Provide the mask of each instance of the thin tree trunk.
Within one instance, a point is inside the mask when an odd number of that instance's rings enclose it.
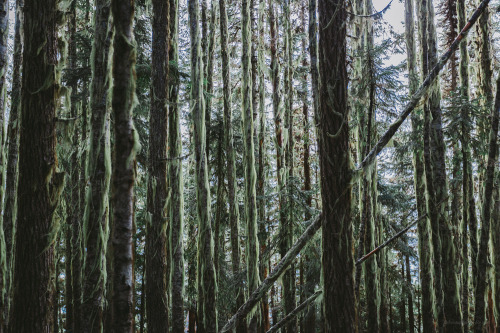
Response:
[[[92,92],[90,99],[91,114],[90,133],[90,145],[87,162],[86,171],[88,175],[88,185],[85,203],[86,232],[85,241],[87,249],[85,263],[82,312],[81,317],[82,332],[100,332],[103,327],[103,320],[105,285],[107,275],[105,257],[109,226],[108,222],[109,206],[109,191],[111,171],[110,135],[108,94],[109,88],[109,68],[108,63],[111,38],[109,1],[99,0],[96,3],[96,11],[94,19],[94,30],[92,68],[93,68],[91,88]],[[79,247],[75,247],[75,251],[80,251]],[[79,331],[75,325],[75,332]]]
[[[500,175],[497,170],[493,193],[492,217],[491,219],[492,223],[491,230],[491,239],[493,246],[493,268],[491,281],[494,281],[492,286],[494,299],[493,305],[495,324],[497,331],[500,329],[500,306],[499,302],[500,298]]]
[[[152,2],[153,8],[153,16],[152,29],[153,33],[152,46],[152,70],[151,93],[151,105],[149,121],[148,194],[148,211],[150,219],[146,226],[146,278],[147,282],[146,289],[146,316],[148,332],[165,332],[169,329],[168,290],[169,271],[167,271],[168,251],[168,237],[167,233],[168,213],[166,208],[167,194],[167,146],[168,114],[167,110],[169,66],[169,1],[155,0]]]
[[[217,293],[216,276],[214,267],[213,238],[210,217],[210,197],[206,148],[206,138],[205,109],[203,93],[203,63],[200,44],[199,18],[198,1],[189,0],[188,4],[191,45],[191,96],[194,127],[194,144],[196,164],[195,163],[198,230],[198,265],[197,272],[198,300],[198,333],[215,333],[217,329],[217,318],[216,297]]]
[[[9,116],[8,133],[8,153],[7,158],[6,181],[5,198],[3,222],[4,233],[6,249],[5,253],[7,270],[6,281],[5,299],[2,309],[4,321],[5,331],[7,331],[9,320],[9,313],[11,301],[13,282],[14,250],[13,246],[14,242],[15,226],[17,215],[17,191],[18,169],[19,135],[20,96],[21,94],[21,72],[23,45],[21,24],[23,24],[23,12],[24,0],[17,0],[16,5],[13,64],[11,99],[11,107]]]
[[[413,291],[411,275],[410,259],[408,255],[406,255],[406,281],[408,290],[407,293],[408,309],[409,327],[409,331],[410,333],[414,333],[415,331],[414,313],[413,306],[413,294],[412,289]]]
[[[170,148],[169,153],[170,162],[168,172],[170,183],[171,192],[170,217],[171,226],[170,231],[170,254],[172,258],[171,284],[172,292],[172,333],[180,333],[184,332],[184,306],[183,302],[184,288],[184,250],[182,237],[184,226],[184,182],[182,172],[182,159],[179,158],[182,153],[182,144],[180,124],[180,111],[178,107],[179,82],[177,73],[170,73],[169,78],[169,127],[168,140]],[[170,36],[169,59],[178,64],[178,0],[170,0]]]
[[[389,313],[388,294],[390,293],[390,289],[388,286],[388,279],[387,272],[388,268],[387,257],[387,250],[382,250],[378,257],[380,262],[379,266],[380,268],[380,285],[381,293],[380,306],[380,333],[390,333],[389,324]],[[378,227],[379,225],[378,239],[379,243],[383,243],[383,238],[385,227],[386,229],[387,220],[385,217],[379,216],[378,219],[379,220]]]
[[[350,183],[351,179],[349,145],[347,94],[346,45],[346,13],[345,2],[338,0],[320,0],[318,4],[319,12],[319,59],[321,75],[320,84],[318,117],[319,121],[318,136],[319,158],[321,174],[321,188],[323,212],[322,219],[323,250],[322,263],[324,290],[323,314],[325,332],[357,332],[354,285],[354,260],[352,252],[352,232]]]
[[[406,313],[405,294],[406,296],[405,287],[405,264],[404,257],[405,256],[401,255],[401,284],[402,288],[401,292],[400,309],[400,322],[401,332],[406,332]]]
[[[55,13],[58,7],[58,0],[50,0],[42,2],[32,0],[26,0],[24,10],[24,45],[21,102],[21,127],[19,153],[19,177],[17,197],[18,207],[18,218],[16,228],[15,252],[13,301],[9,327],[9,332],[51,332],[54,324],[52,316],[53,305],[55,263],[54,258],[54,243],[58,229],[52,219],[64,185],[64,174],[57,172],[55,117],[59,93],[58,70],[58,51],[57,25]]]
[[[235,159],[232,117],[232,100],[229,51],[228,36],[228,19],[226,7],[226,0],[219,0],[220,18],[221,51],[222,63],[223,92],[224,118],[224,140],[226,149],[227,167],[228,198],[229,204],[229,221],[230,227],[232,270],[233,278],[235,278],[239,272],[240,268],[239,224],[239,212],[237,196],[236,166]],[[239,283],[235,292],[236,304],[236,310],[244,304],[244,292]],[[246,333],[246,325],[242,322],[237,329],[238,333]]]
[[[251,36],[251,20],[250,1],[243,0],[242,5],[242,80],[242,107],[244,154],[245,184],[245,212],[247,240],[246,245],[247,275],[247,281],[249,293],[251,293],[259,286],[260,280],[259,275],[258,258],[259,248],[257,234],[258,230],[257,225],[256,186],[256,177],[254,147],[254,123],[253,118],[252,95],[251,58],[252,43]],[[252,333],[256,333],[260,319],[260,312],[256,311],[248,321],[248,331]]]
[[[293,68],[292,50],[293,46],[290,1],[286,0],[282,2],[283,9],[284,29],[284,76],[284,99],[285,97],[284,130],[287,132],[283,139],[286,174],[285,181],[286,195],[284,195],[281,210],[284,210],[285,217],[280,227],[280,254],[282,258],[293,244],[294,209],[293,204],[294,186],[293,182],[294,172],[294,148],[293,125]],[[291,313],[296,307],[295,279],[296,271],[293,262],[291,268],[285,272],[282,280],[283,290],[283,315],[285,316]],[[282,331],[285,333],[296,333],[296,322],[295,318],[287,323]]]
[[[112,324],[113,330],[121,332],[132,332],[134,324],[133,279],[133,216],[134,198],[133,191],[135,179],[134,165],[139,143],[132,119],[135,91],[135,66],[136,56],[133,33],[134,0],[128,1],[111,0],[111,5],[115,30],[114,39],[112,107],[114,118],[114,157],[112,182],[113,186],[112,206],[113,210],[113,229],[112,234],[113,270]]]
[[[6,163],[6,131],[5,122],[6,114],[5,110],[7,106],[7,78],[6,80],[8,65],[8,32],[9,4],[8,0],[1,0],[0,3],[0,122],[1,126],[0,131],[0,186],[0,207],[3,211],[5,180],[6,173],[5,171]],[[5,237],[3,221],[3,216],[0,216],[0,250],[2,254],[0,262],[0,332],[3,332],[6,320],[5,317],[6,313],[4,310],[6,299],[8,275],[9,275],[7,260],[5,255],[6,251]]]

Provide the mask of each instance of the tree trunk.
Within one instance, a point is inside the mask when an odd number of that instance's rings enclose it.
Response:
[[[229,219],[231,239],[231,248],[232,270],[233,278],[235,278],[239,272],[240,268],[239,224],[239,212],[237,196],[237,183],[232,119],[232,99],[229,51],[228,36],[228,19],[226,7],[226,0],[219,0],[220,18],[221,51],[222,63],[223,94],[224,120],[224,140],[226,149],[227,167],[228,198],[229,204]],[[236,305],[235,312],[244,302],[244,291],[239,284],[235,291]],[[238,333],[246,333],[246,325],[242,322],[237,329]]]
[[[184,225],[184,182],[182,172],[182,160],[179,158],[182,153],[182,144],[180,122],[180,111],[178,107],[179,82],[177,73],[170,73],[169,78],[169,127],[168,140],[170,148],[169,153],[170,162],[168,172],[171,190],[170,219],[171,226],[170,231],[170,253],[172,260],[171,282],[172,296],[172,333],[180,333],[184,332],[184,306],[183,302],[184,286],[184,255],[183,242],[182,238]],[[178,63],[178,0],[170,0],[170,37],[169,60]]]
[[[434,319],[434,308],[433,277],[432,272],[433,268],[431,247],[429,219],[423,217],[417,225],[418,235],[420,281],[422,294],[422,300],[423,326],[424,333],[430,333],[435,332]],[[426,214],[424,171],[423,144],[422,136],[423,132],[423,123],[422,110],[416,110],[411,117],[413,137],[417,142],[414,146],[413,155],[414,177],[414,184],[418,216],[420,218]],[[416,50],[414,36],[414,11],[413,0],[405,0],[405,33],[407,48],[409,79],[409,92],[411,96],[416,92],[418,85],[418,78],[416,62]]]
[[[54,244],[57,228],[53,218],[64,184],[64,174],[57,172],[55,117],[59,94],[58,69],[58,45],[56,15],[58,0],[39,1],[26,0],[24,10],[24,44],[21,104],[21,124],[19,155],[19,177],[17,197],[18,207],[18,217],[16,229],[14,276],[13,300],[9,328],[9,332],[50,332],[54,324],[52,319],[55,268],[54,255]]]
[[[90,104],[91,108],[90,141],[86,170],[88,177],[88,193],[85,200],[86,236],[85,234],[86,252],[83,293],[82,316],[81,324],[83,332],[101,332],[103,325],[103,316],[105,285],[107,277],[105,257],[108,236],[109,192],[111,170],[110,135],[108,92],[109,88],[109,70],[108,61],[111,38],[110,19],[110,9],[108,1],[98,0],[96,4],[96,12],[94,20],[93,59],[92,57],[93,68],[91,88],[92,92]],[[75,327],[75,332],[79,331]]]
[[[114,118],[114,157],[112,182],[113,186],[112,206],[113,210],[113,229],[112,233],[113,269],[112,328],[118,332],[132,332],[134,326],[133,279],[133,216],[134,198],[133,191],[135,179],[135,174],[134,170],[135,158],[139,145],[137,134],[133,126],[132,117],[135,95],[135,66],[136,56],[133,33],[134,0],[128,1],[111,0],[111,5],[115,30],[114,39],[112,107]]]
[[[338,0],[320,0],[318,4],[319,12],[319,38],[320,70],[322,74],[320,78],[319,107],[318,113],[319,127],[318,144],[321,175],[321,189],[323,209],[322,225],[323,247],[322,265],[324,286],[324,332],[357,332],[354,286],[354,261],[352,251],[352,231],[350,185],[351,175],[350,167],[347,90],[346,47],[346,13],[345,2]]]
[[[409,327],[409,331],[410,333],[414,333],[415,331],[414,313],[413,306],[413,291],[411,275],[410,259],[408,255],[406,255],[406,281],[408,289],[407,293],[408,307]]]
[[[12,75],[11,106],[9,117],[8,130],[8,153],[7,158],[6,181],[4,212],[3,220],[6,249],[6,262],[7,268],[5,298],[3,309],[4,314],[4,323],[6,330],[8,325],[13,283],[12,279],[13,275],[14,258],[13,254],[14,252],[13,243],[14,245],[15,224],[17,217],[17,191],[18,169],[19,135],[20,96],[21,94],[21,72],[23,45],[21,24],[23,24],[23,12],[24,0],[16,0],[16,13],[14,39],[13,70]]]
[[[152,2],[153,8],[153,17],[152,62],[151,103],[149,125],[148,190],[148,211],[150,220],[146,227],[146,278],[147,282],[146,289],[146,316],[148,331],[155,333],[168,331],[169,325],[168,320],[169,316],[168,309],[168,287],[169,271],[167,271],[168,251],[168,237],[166,232],[167,228],[168,212],[165,208],[167,199],[167,129],[168,117],[167,107],[168,95],[169,56],[168,50],[169,46],[169,1],[155,0]]]
[[[215,333],[217,329],[217,320],[216,297],[217,293],[216,276],[214,267],[213,240],[210,218],[210,197],[206,149],[205,107],[203,93],[203,64],[200,44],[199,19],[198,1],[188,0],[191,47],[191,95],[194,130],[195,168],[198,228],[198,249],[199,253],[197,273],[198,299],[198,333]]]
[[[401,332],[406,332],[406,313],[405,294],[406,296],[405,287],[405,266],[404,257],[401,253],[401,290],[400,311],[400,322]]]
[[[491,212],[492,202],[493,188],[495,177],[495,168],[497,163],[498,147],[497,139],[498,135],[500,107],[500,76],[497,80],[497,90],[494,107],[491,110],[491,124],[489,140],[489,148],[486,169],[483,200],[481,216],[483,220],[480,236],[479,248],[477,260],[477,276],[475,294],[474,332],[479,333],[483,332],[485,321],[485,303],[488,275],[487,277],[488,265],[488,249],[490,237]]]
[[[247,278],[248,290],[250,294],[259,286],[260,280],[259,275],[258,258],[259,248],[257,234],[256,180],[255,160],[254,151],[254,123],[253,118],[252,95],[251,58],[252,41],[251,40],[251,19],[250,2],[247,0],[243,0],[242,5],[242,93],[242,107],[244,154],[245,184],[245,212],[247,240],[246,244]],[[256,333],[260,319],[260,312],[256,311],[248,320],[248,331],[252,333]]]

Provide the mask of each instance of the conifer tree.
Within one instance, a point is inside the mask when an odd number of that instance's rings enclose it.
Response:
[[[133,193],[135,178],[134,164],[136,154],[139,148],[137,133],[133,125],[132,116],[135,100],[135,69],[136,55],[133,31],[134,8],[135,0],[127,1],[111,0],[111,8],[115,30],[113,44],[113,77],[112,108],[114,119],[114,153],[112,183],[112,197],[111,204],[113,212],[112,224],[113,226],[111,235],[113,266],[112,329],[121,332],[133,332],[133,301],[133,231],[133,217],[134,197]]]
[[[146,226],[146,316],[148,331],[155,332],[163,332],[168,331],[168,303],[167,299],[169,271],[167,271],[167,263],[168,259],[167,252],[168,245],[167,226],[168,212],[166,208],[167,192],[167,132],[168,114],[167,110],[168,92],[169,58],[169,1],[152,1],[153,9],[153,14],[152,33],[153,31],[151,98],[149,125],[148,190],[148,206],[149,220]]]
[[[53,307],[54,286],[53,282],[55,270],[54,245],[57,232],[57,227],[53,219],[64,184],[64,175],[57,170],[55,119],[59,95],[58,68],[58,44],[56,15],[58,8],[58,0],[51,0],[43,2],[27,0],[24,7],[24,41],[21,101],[21,126],[19,152],[19,177],[17,197],[18,209],[16,228],[13,300],[9,323],[9,332],[50,332],[54,325],[52,313]]]
[[[356,317],[354,285],[354,261],[352,251],[352,236],[351,203],[349,185],[351,180],[350,165],[347,95],[346,42],[346,13],[345,2],[339,1],[319,0],[318,4],[319,20],[319,55],[320,81],[318,118],[318,142],[321,179],[321,193],[323,210],[322,227],[323,244],[322,269],[324,289],[323,312],[324,332],[356,332]]]
[[[170,254],[172,262],[171,278],[172,310],[172,333],[179,333],[184,332],[184,253],[182,236],[184,227],[184,183],[182,171],[182,161],[180,157],[182,151],[182,147],[180,123],[180,110],[178,106],[179,84],[179,77],[177,73],[170,71],[169,78],[169,99],[168,140],[170,144],[169,157],[170,159],[168,173],[170,184],[171,194],[170,192],[171,199],[169,216],[171,221],[170,236]],[[178,65],[178,9],[179,5],[177,0],[170,0],[170,35],[169,58],[172,64]]]
[[[195,170],[198,226],[198,261],[197,268],[198,308],[197,312],[198,324],[198,331],[202,333],[217,333],[217,317],[216,298],[217,292],[216,275],[214,266],[213,239],[210,215],[210,194],[208,180],[208,171],[206,149],[205,103],[203,93],[203,63],[201,51],[201,40],[200,35],[198,2],[190,0],[188,6],[191,46],[191,95],[194,130]]]

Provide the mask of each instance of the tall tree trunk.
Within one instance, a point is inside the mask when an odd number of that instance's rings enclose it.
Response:
[[[475,293],[474,333],[479,333],[483,332],[485,321],[485,302],[488,278],[487,273],[488,267],[488,249],[490,237],[491,212],[492,202],[493,188],[495,177],[495,168],[497,164],[498,146],[497,140],[499,125],[500,103],[500,76],[497,80],[497,90],[494,107],[491,110],[491,125],[489,139],[489,148],[487,160],[484,189],[481,217],[482,217],[482,223],[477,261],[477,279]]]
[[[390,292],[390,288],[388,286],[388,278],[387,274],[388,268],[387,249],[382,249],[379,256],[378,256],[380,264],[379,263],[380,271],[380,293],[381,297],[380,302],[380,333],[390,333],[389,322],[389,308],[388,297]],[[378,220],[379,220],[378,227],[378,242],[379,244],[383,242],[383,237],[387,219],[379,215]]]
[[[459,272],[458,258],[456,254],[456,244],[454,240],[453,228],[450,224],[449,208],[448,199],[448,188],[445,159],[446,151],[442,126],[440,100],[440,92],[438,82],[432,87],[429,96],[429,107],[432,118],[430,125],[430,143],[432,167],[432,178],[435,183],[434,201],[430,203],[436,211],[436,219],[431,222],[439,225],[439,234],[441,245],[441,277],[443,292],[443,314],[445,319],[442,328],[445,331],[463,332],[463,328],[462,315],[460,307],[460,287],[457,279]],[[438,62],[436,28],[434,22],[434,9],[432,0],[428,0],[427,6],[428,20],[428,32],[427,39],[429,48],[428,52],[429,69],[435,66]],[[439,270],[439,266],[435,266],[435,270]],[[442,203],[437,207],[437,202]],[[438,280],[436,283],[439,286]]]
[[[461,111],[461,116],[462,120],[461,127],[461,135],[460,139],[461,143],[462,163],[462,223],[461,227],[462,239],[462,256],[463,260],[462,271],[462,285],[461,302],[463,318],[466,331],[468,330],[469,324],[469,252],[468,239],[470,234],[472,257],[472,263],[476,261],[474,256],[477,252],[477,240],[476,232],[477,224],[472,173],[471,155],[469,142],[470,140],[470,113],[468,108],[463,107]],[[469,102],[469,56],[466,42],[460,45],[460,61],[459,65],[460,93],[463,102]],[[465,0],[458,0],[456,5],[458,17],[458,26],[462,27],[466,25],[465,6]],[[472,267],[474,272],[477,270],[474,263]]]
[[[58,0],[39,1],[27,0],[24,7],[24,44],[21,104],[21,124],[19,155],[19,177],[17,197],[18,207],[18,217],[16,229],[14,278],[13,300],[9,328],[9,332],[50,332],[54,325],[52,317],[55,269],[54,254],[54,244],[57,228],[53,218],[64,184],[64,174],[57,172],[55,117],[59,94],[58,71],[58,44],[56,14],[58,7]]]
[[[417,226],[418,234],[419,260],[420,280],[422,295],[423,331],[427,333],[435,332],[434,319],[434,307],[433,276],[432,274],[433,268],[431,245],[430,227],[428,218],[422,218]],[[417,142],[414,146],[413,155],[414,177],[414,184],[418,216],[420,218],[426,214],[423,145],[422,135],[423,133],[423,123],[422,110],[418,109],[412,114],[411,118],[413,137]],[[416,49],[414,35],[414,7],[413,0],[405,0],[405,33],[407,48],[409,79],[409,92],[411,96],[416,92],[418,85],[418,78],[416,62]]]
[[[206,149],[205,107],[203,93],[203,64],[200,43],[199,18],[198,1],[188,0],[191,47],[191,96],[194,127],[195,170],[197,201],[198,235],[198,265],[197,272],[198,300],[198,333],[215,333],[217,329],[217,317],[216,300],[217,291],[216,276],[214,267],[213,240],[210,218],[210,197]]]
[[[75,332],[75,308],[81,310],[80,303],[80,293],[77,297],[74,292],[73,285],[81,282],[81,271],[73,272],[73,266],[81,268],[81,265],[76,264],[76,260],[81,260],[81,236],[80,195],[79,186],[77,186],[80,175],[80,165],[78,157],[80,129],[76,120],[72,135],[69,139],[73,148],[69,157],[71,183],[75,185],[69,188],[67,200],[68,205],[66,209],[67,216],[66,259],[66,314],[66,329],[71,332]],[[71,89],[70,102],[71,100],[70,115],[72,118],[77,119],[79,106],[77,104],[77,98],[78,80],[75,74],[77,66],[76,52],[77,48],[76,39],[76,2],[72,0],[68,22],[69,38],[69,65],[70,79],[68,84]],[[75,290],[81,291],[80,285],[76,285]],[[77,316],[81,314],[79,310]],[[77,324],[81,324],[80,319]]]
[[[500,306],[499,302],[500,298],[500,175],[497,169],[494,187],[491,222],[492,222],[491,231],[491,236],[493,255],[493,261],[492,259],[493,267],[491,281],[493,281],[492,286],[494,301],[493,306],[496,330],[500,330]]]
[[[401,290],[400,311],[400,322],[401,332],[406,332],[406,313],[405,294],[406,296],[405,287],[405,264],[404,257],[401,253],[401,286],[402,286]]]
[[[24,0],[16,0],[16,6],[13,63],[11,98],[11,107],[9,117],[8,130],[7,134],[8,138],[8,145],[5,195],[4,214],[3,219],[6,250],[6,263],[7,267],[5,299],[3,308],[4,316],[4,323],[6,328],[8,327],[9,315],[11,300],[13,283],[12,279],[13,275],[14,257],[13,243],[15,231],[15,225],[17,218],[17,191],[18,169],[19,135],[20,96],[21,94],[21,72],[23,45],[21,24],[23,24],[23,12]]]
[[[3,211],[3,205],[5,182],[5,153],[6,133],[5,120],[6,114],[5,110],[7,105],[7,80],[6,80],[8,65],[8,59],[7,55],[8,49],[7,41],[8,37],[8,31],[9,5],[8,0],[1,0],[0,3],[0,122],[1,126],[0,131],[0,186],[0,207]],[[0,250],[2,254],[0,261],[0,332],[3,332],[6,320],[4,308],[6,303],[7,283],[8,268],[5,254],[6,252],[5,236],[3,222],[3,216],[0,216]]]
[[[259,96],[259,122],[258,149],[258,164],[257,187],[257,197],[259,198],[258,213],[259,231],[260,261],[263,265],[260,271],[260,279],[263,280],[268,277],[269,267],[269,262],[265,259],[263,255],[266,251],[267,247],[268,237],[266,214],[266,207],[267,201],[265,197],[266,172],[267,156],[267,138],[266,140],[267,132],[266,123],[267,119],[265,111],[266,110],[265,103],[266,96],[265,81],[265,44],[264,40],[265,36],[264,26],[265,22],[265,0],[260,0],[258,15],[258,31],[259,35],[258,42],[257,68],[258,72],[259,80],[258,92]],[[260,332],[265,333],[270,329],[269,306],[268,297],[264,295],[261,305],[261,319]]]
[[[283,139],[283,145],[284,149],[286,170],[285,182],[286,194],[283,196],[282,209],[285,216],[280,227],[280,254],[282,259],[293,244],[293,220],[294,212],[293,201],[294,153],[293,122],[293,66],[292,51],[293,45],[290,0],[285,0],[282,4],[283,8],[284,28],[284,81],[284,96],[285,100],[284,125],[284,131],[288,131]],[[283,289],[283,315],[285,316],[292,312],[295,308],[296,301],[295,288],[295,268],[293,264],[284,274],[282,279]],[[292,319],[286,324],[283,330],[284,333],[296,333],[296,320]]]
[[[133,216],[134,198],[133,191],[135,179],[134,167],[135,163],[135,156],[139,147],[137,133],[133,125],[132,117],[135,95],[135,68],[136,56],[133,33],[134,0],[127,1],[111,0],[111,5],[115,30],[113,46],[114,50],[113,61],[113,82],[112,107],[114,118],[114,154],[112,182],[113,186],[112,206],[113,210],[112,230],[113,272],[112,323],[113,330],[121,332],[132,332],[134,324],[133,279]]]
[[[222,63],[223,94],[224,122],[224,140],[226,149],[227,167],[228,198],[229,204],[229,221],[230,227],[232,272],[234,279],[239,272],[240,268],[239,224],[239,212],[237,196],[236,164],[235,159],[232,117],[232,100],[229,51],[228,34],[228,19],[226,7],[226,0],[219,0],[220,18],[221,51]],[[235,312],[244,302],[244,292],[239,283],[235,292],[236,305]],[[246,323],[240,323],[237,329],[237,333],[246,333]]]
[[[405,256],[406,262],[406,281],[408,290],[407,293],[408,308],[409,326],[409,331],[410,333],[414,333],[415,331],[414,313],[413,306],[413,292],[411,274],[410,259],[408,255]]]
[[[148,331],[153,332],[165,332],[169,329],[168,299],[167,301],[169,271],[167,271],[167,251],[168,245],[167,226],[168,212],[165,208],[167,197],[167,132],[168,114],[167,110],[168,92],[169,57],[169,1],[155,0],[152,2],[153,8],[152,72],[151,91],[151,105],[149,123],[148,192],[148,211],[150,220],[146,227],[146,316]]]
[[[352,251],[351,197],[348,189],[351,180],[350,165],[347,96],[346,41],[346,13],[345,2],[338,0],[320,0],[318,4],[319,12],[319,56],[321,76],[320,83],[318,119],[319,130],[318,141],[321,176],[321,190],[324,213],[322,220],[323,249],[322,264],[324,290],[323,319],[325,332],[357,332],[354,286],[354,261]]]
[[[250,294],[258,287],[260,282],[258,260],[259,247],[258,242],[257,231],[256,182],[255,158],[254,153],[254,126],[252,100],[251,54],[252,47],[251,32],[251,20],[250,1],[243,0],[242,5],[242,102],[242,107],[244,154],[245,186],[245,215],[247,240],[246,244],[247,278],[248,290]],[[256,311],[249,319],[248,324],[248,331],[252,333],[256,333],[260,319],[260,312]]]
[[[111,38],[109,1],[99,0],[96,3],[96,12],[94,18],[94,30],[92,68],[93,67],[90,102],[91,111],[90,134],[90,146],[87,160],[86,173],[88,177],[88,193],[85,200],[85,220],[86,229],[85,241],[87,249],[85,263],[81,328],[83,332],[101,332],[103,325],[103,316],[105,285],[107,275],[105,258],[108,234],[109,194],[111,167],[109,109],[108,97],[109,83],[109,68],[108,63]],[[75,332],[79,331],[75,326]]]
[[[182,239],[184,224],[184,182],[182,172],[182,160],[179,158],[182,153],[182,144],[180,122],[180,111],[178,107],[179,81],[177,73],[170,73],[169,78],[169,126],[168,139],[170,148],[169,153],[170,162],[168,172],[171,190],[170,219],[171,226],[170,231],[170,252],[172,263],[171,277],[172,301],[172,333],[180,333],[184,332],[184,306],[183,302],[184,286],[184,258],[183,239]],[[178,60],[178,0],[170,0],[170,36],[169,59],[177,64]]]

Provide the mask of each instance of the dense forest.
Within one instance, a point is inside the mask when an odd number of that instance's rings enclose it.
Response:
[[[263,333],[367,332],[500,333],[500,188],[499,129],[500,107],[500,1],[491,0],[358,0],[0,0],[0,325],[0,333],[116,332]]]

